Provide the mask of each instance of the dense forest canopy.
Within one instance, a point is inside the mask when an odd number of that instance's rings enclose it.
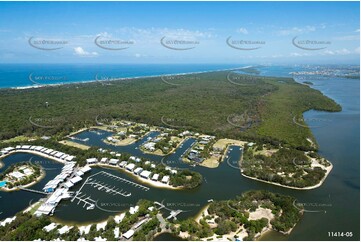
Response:
[[[181,120],[182,124],[176,123],[183,128],[215,135],[222,137],[239,138],[277,143],[282,142],[295,147],[309,147],[310,145],[306,138],[313,137],[309,128],[294,124],[293,119],[297,118],[298,122],[302,123],[302,113],[311,109],[331,111],[338,111],[342,108],[336,103],[319,92],[305,85],[296,83],[293,79],[285,78],[261,77],[221,71],[196,74],[190,74],[178,79],[174,78],[171,85],[163,81],[161,77],[141,78],[108,82],[107,85],[99,82],[56,86],[47,86],[39,88],[17,90],[11,89],[4,89],[0,91],[0,139],[6,139],[21,135],[54,135],[61,137],[74,130],[96,124],[95,117],[103,115],[163,126],[162,117],[168,121]]]

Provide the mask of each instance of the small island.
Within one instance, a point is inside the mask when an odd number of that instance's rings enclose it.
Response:
[[[326,178],[332,169],[332,165],[330,162],[313,151],[303,151],[284,147],[261,144],[257,144],[250,146],[248,145],[244,147],[242,159],[239,161],[239,165],[242,175],[248,178],[284,187],[303,190],[316,188],[320,186]]]
[[[182,221],[174,227],[173,233],[182,238],[195,241],[200,240],[206,241],[211,240],[232,240],[236,239],[247,240],[254,240],[262,235],[266,232],[272,230],[286,234],[289,234],[302,217],[303,213],[303,209],[293,205],[295,198],[288,196],[277,194],[267,191],[249,191],[234,199],[222,201],[215,201],[205,207],[195,219],[189,219]]]
[[[154,187],[179,190],[180,189],[192,189],[201,185],[204,177],[198,172],[187,169],[181,169],[173,168],[161,163],[157,163],[143,158],[141,158],[125,153],[120,154],[115,152],[110,152],[101,148],[101,152],[93,153],[94,156],[88,158],[83,161],[79,162],[80,165],[99,166],[107,167],[120,170],[122,172],[126,173],[134,178],[138,181]]]
[[[0,181],[3,181],[4,185],[0,190],[7,191],[11,191],[18,190],[20,186],[23,187],[28,187],[33,185],[39,181],[43,178],[45,173],[41,167],[41,166],[29,163],[30,162],[21,162],[9,166],[4,172],[0,174]]]

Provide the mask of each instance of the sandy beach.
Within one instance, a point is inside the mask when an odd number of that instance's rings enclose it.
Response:
[[[224,138],[226,139],[221,139],[217,140],[213,147],[214,148],[221,150],[225,150],[220,159],[222,163],[223,160],[224,162],[225,157],[229,150],[229,147],[232,145],[242,147],[249,142],[231,139],[228,139]],[[220,163],[218,160],[219,158],[213,156],[203,161],[200,165],[209,168],[216,168],[218,167]]]
[[[125,139],[118,141],[115,143],[107,141],[109,140],[104,139],[103,142],[110,145],[117,146],[125,146],[130,145],[136,142],[137,140],[138,139],[130,138],[125,138]]]
[[[67,140],[63,140],[58,142],[61,143],[61,144],[70,146],[84,150],[87,150],[91,147],[89,146],[75,142]]]
[[[231,68],[225,69],[221,69],[202,71],[194,72],[176,73],[172,74],[150,75],[139,76],[129,77],[125,77],[115,78],[111,80],[104,81],[104,82],[115,82],[120,81],[133,80],[145,78],[159,78],[165,76],[182,76],[196,74],[208,73],[224,71],[233,71],[250,68],[254,66],[247,66],[245,67]],[[79,81],[68,83],[47,84],[41,85],[42,84],[36,85],[23,86],[15,87],[10,87],[10,89],[20,89],[18,90],[32,89],[49,87],[53,87],[69,85],[78,85],[92,83],[102,83],[103,81],[95,80],[89,80],[85,81]]]

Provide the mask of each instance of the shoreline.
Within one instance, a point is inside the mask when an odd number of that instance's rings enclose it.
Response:
[[[213,167],[212,167],[202,164],[204,161],[201,163],[199,165],[204,167],[213,169],[214,168],[218,168],[220,164],[224,162],[228,152],[229,152],[230,146],[235,146],[243,149],[245,144],[249,142],[245,141],[226,138],[220,138],[222,139],[218,139],[213,145],[212,148],[214,149],[217,142],[225,142],[224,147],[224,151],[221,157],[220,161],[217,161],[217,166]]]
[[[128,146],[133,144],[138,141],[140,140],[133,139],[133,140],[129,142],[125,142],[121,143],[123,141],[127,139],[129,138],[127,138],[125,139],[124,139],[116,143],[109,142],[108,140],[104,139],[102,139],[102,142],[108,145],[111,145],[117,147],[117,146],[122,147]]]
[[[154,152],[152,152],[145,150],[141,145],[139,149],[141,149],[139,150],[146,154],[148,154],[160,156],[164,157],[169,155],[174,154],[181,144],[183,144],[187,139],[188,138],[183,138],[177,145],[176,147],[172,149],[169,153],[165,154],[157,154]]]
[[[205,213],[207,211],[208,214],[208,209],[210,205],[210,203],[207,204],[202,208],[201,209],[196,215],[194,218],[194,219],[198,224],[199,222],[202,217],[203,213]]]
[[[109,145],[123,147],[128,146],[140,141],[146,136],[150,134],[154,130],[149,130],[151,131],[146,132],[143,136],[138,138],[138,139],[128,137],[122,140],[119,140],[118,143],[114,143],[110,142],[106,139],[102,139],[102,142]],[[120,143],[123,141],[127,139],[132,139],[131,142]],[[113,135],[118,132],[116,131],[117,132],[107,130],[107,131],[112,133],[112,135]],[[105,130],[101,128],[105,128],[104,126],[100,126],[96,129],[98,129]]]
[[[34,89],[48,87],[52,87],[70,85],[82,84],[93,83],[103,83],[110,82],[123,81],[136,79],[147,78],[154,78],[166,76],[179,76],[197,74],[209,73],[213,72],[228,71],[245,69],[253,67],[252,64],[251,66],[247,66],[235,68],[218,69],[214,70],[201,71],[187,72],[175,73],[152,75],[139,76],[129,77],[124,77],[118,78],[111,80],[101,81],[103,80],[88,80],[78,81],[66,83],[58,83],[52,84],[34,85],[25,86],[13,87],[6,87],[0,88],[1,91],[1,89],[6,90],[6,89],[19,90]]]
[[[58,158],[43,154],[43,153],[32,150],[14,150],[16,151],[11,151],[7,154],[3,155],[0,156],[0,159],[2,159],[13,154],[18,153],[28,153],[43,157],[49,159],[56,161],[62,164],[65,164],[66,162]]]
[[[291,233],[296,226],[298,224],[296,224],[291,228],[285,232],[281,231],[278,231],[272,228],[272,226],[269,220],[269,225],[263,228],[261,232],[257,233],[254,238],[256,242],[257,241],[261,241],[261,238],[265,235],[270,232],[275,232],[280,233],[286,236],[291,234]],[[209,215],[208,210],[210,203],[209,203],[203,207],[197,214],[194,218],[195,221],[199,224],[200,219],[204,216],[203,215],[204,213],[206,217],[207,216]],[[200,241],[208,241],[209,238],[215,238],[216,235],[214,234],[213,236],[205,238],[200,239]],[[243,225],[242,225],[238,227],[236,231],[238,231],[239,232],[235,234],[241,233],[240,229],[244,229]],[[222,235],[222,240],[225,240],[224,236],[227,238],[227,236],[232,236],[232,234],[226,234],[224,235]],[[179,235],[176,235],[184,239],[187,239],[187,237]]]
[[[147,179],[141,177],[134,174],[134,173],[127,170],[119,167],[120,166],[116,166],[105,164],[92,164],[88,166],[94,167],[98,166],[99,167],[105,167],[112,168],[116,170],[124,171],[125,173],[129,175],[134,179],[140,182],[141,183],[149,185],[153,187],[160,188],[175,190],[182,190],[185,188],[179,187],[174,187],[170,185],[159,182],[157,182]]]
[[[295,190],[311,190],[320,187],[324,182],[333,168],[333,166],[331,162],[327,160],[330,164],[330,166],[326,167],[326,171],[325,175],[321,181],[315,185],[301,188],[299,187],[294,187],[285,185],[278,183],[267,181],[257,178],[248,176],[243,173],[242,169],[240,169],[241,175],[246,178],[261,182],[266,183],[271,185],[275,185],[281,187],[287,188]],[[241,165],[240,162],[239,160],[239,165]]]
[[[76,131],[72,132],[64,137],[65,138],[70,138],[70,137],[85,131],[89,129],[90,128],[83,128],[81,129],[80,129]]]
[[[78,227],[78,229],[89,226],[94,225],[103,224],[107,222],[110,216],[116,218],[114,217],[120,216],[124,213],[125,213],[127,209],[124,210],[124,211],[117,213],[113,214],[109,214],[109,216],[105,219],[97,221],[96,220],[84,222],[80,222],[74,221],[63,220],[57,217],[56,218],[56,213],[55,215],[50,217],[51,221],[57,224],[70,226],[74,226]]]
[[[60,144],[65,145],[70,147],[74,147],[82,150],[87,150],[91,148],[91,146],[86,145],[72,141],[70,141],[65,139],[65,140],[58,141]]]
[[[207,159],[198,165],[200,165],[200,166],[212,169],[214,168],[218,168],[221,163],[225,162],[225,158],[226,158],[228,151],[229,153],[230,146],[233,146],[238,147],[242,149],[244,148],[244,144],[248,142],[245,141],[237,140],[236,140],[225,138],[217,140],[223,140],[232,141],[225,144],[225,150],[222,155],[220,161],[217,161],[217,166],[213,167],[208,165],[208,166],[202,163],[210,159],[212,158]],[[236,141],[238,142],[233,142]],[[213,147],[214,149],[214,144]],[[243,144],[241,144],[242,142]]]
[[[163,152],[159,149],[158,149],[153,152],[149,151],[145,149],[141,146],[139,146],[139,150],[145,154],[157,155],[158,156],[164,157],[168,155],[169,154],[160,154],[156,153],[156,151]]]

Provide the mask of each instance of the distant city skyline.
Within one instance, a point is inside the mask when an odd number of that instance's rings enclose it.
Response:
[[[0,2],[0,11],[2,18],[0,22],[0,63],[127,63],[132,64],[157,63],[180,64],[187,63],[224,63],[259,64],[359,64],[360,52],[360,22],[359,2]]]

